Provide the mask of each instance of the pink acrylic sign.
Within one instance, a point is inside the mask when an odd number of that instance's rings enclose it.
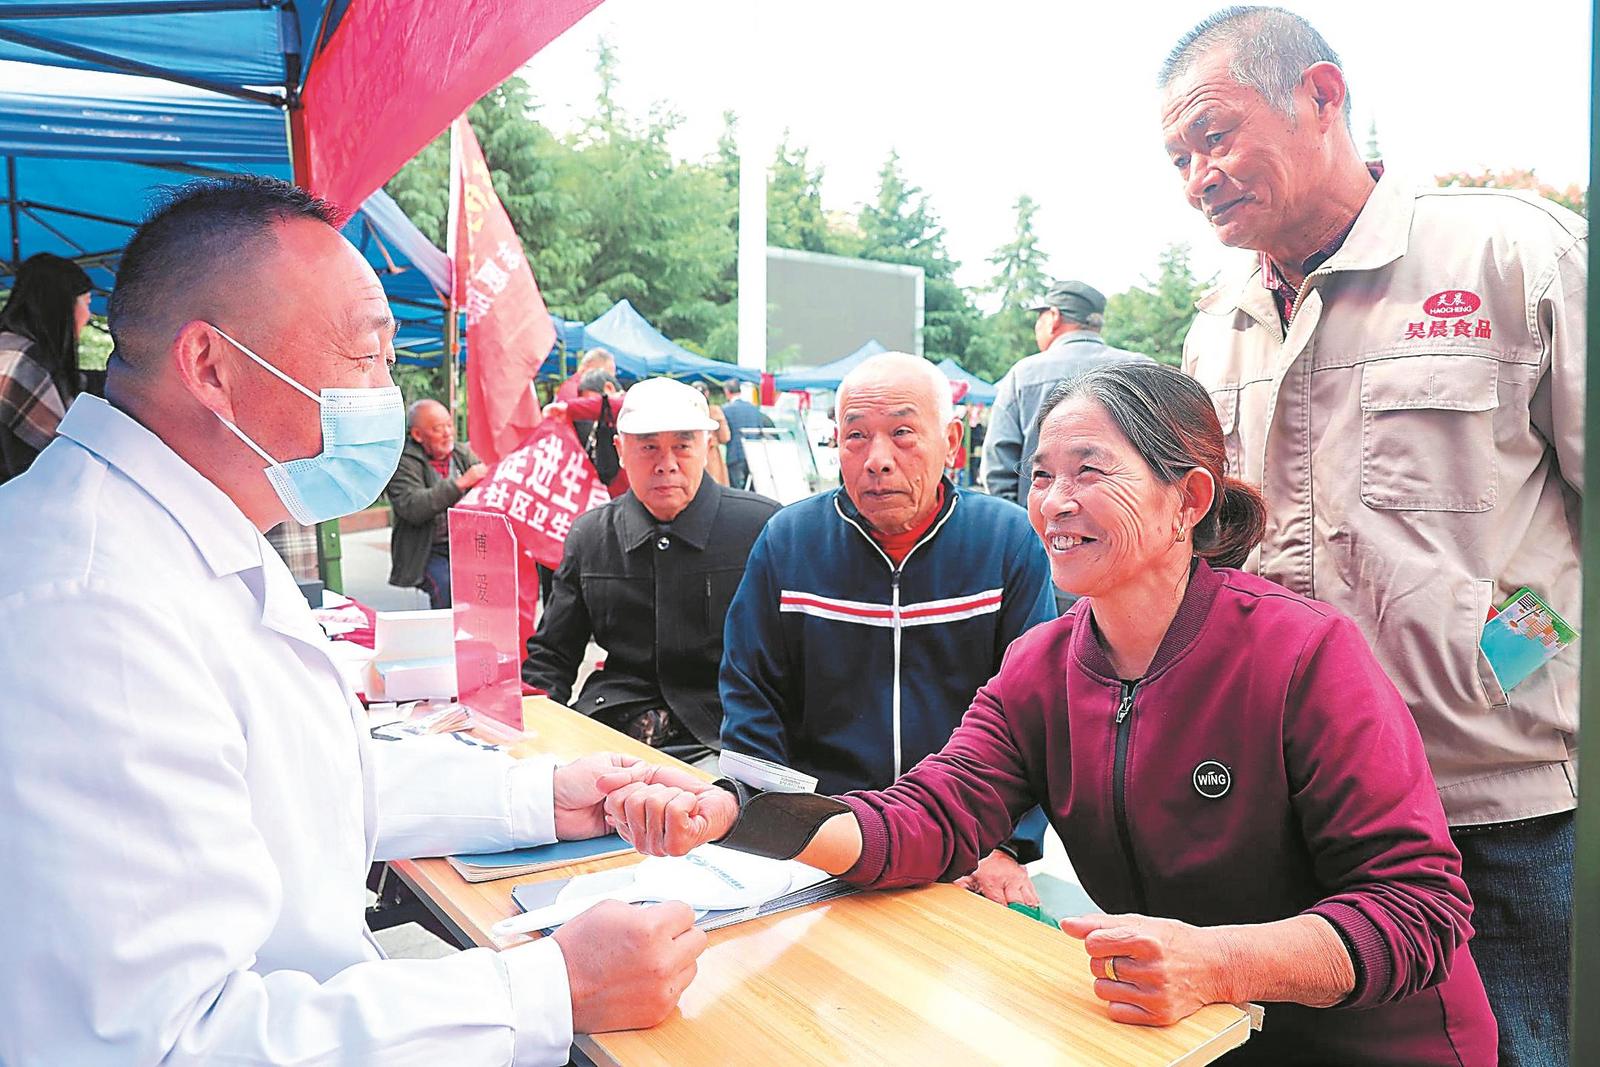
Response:
[[[476,712],[522,730],[520,665],[522,660],[518,624],[517,543],[509,520],[502,514],[456,507],[448,511],[455,652],[460,702]]]

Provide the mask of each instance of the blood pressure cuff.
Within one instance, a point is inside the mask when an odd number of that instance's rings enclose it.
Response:
[[[731,831],[715,843],[732,849],[779,860],[792,859],[805,849],[826,821],[836,815],[851,811],[848,805],[834,798],[813,793],[766,792],[754,789],[734,779],[722,778],[714,784],[735,794],[739,802],[739,816]]]

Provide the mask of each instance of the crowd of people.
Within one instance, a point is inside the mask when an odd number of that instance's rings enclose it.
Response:
[[[558,764],[429,739],[377,745],[265,530],[348,515],[388,488],[395,515],[394,581],[439,593],[442,514],[486,473],[437,403],[404,404],[390,377],[394,324],[377,279],[321,201],[279,181],[240,176],[187,185],[151,214],[126,249],[110,300],[107,396],[77,395],[71,346],[86,317],[87,280],[53,261],[24,269],[0,325],[0,602],[20,624],[0,628],[0,666],[15,705],[49,713],[50,728],[0,732],[0,861],[10,949],[0,965],[0,1061],[565,1063],[572,1034],[653,1025],[673,1010],[706,943],[686,905],[601,904],[537,943],[428,961],[385,961],[362,924],[363,875],[375,859],[493,850],[620,830],[642,853],[679,855],[704,842],[806,862],[869,889],[951,880],[1002,903],[1038,903],[1026,868],[1052,827],[1102,913],[1062,922],[1087,947],[1094,992],[1121,1023],[1165,1025],[1212,1003],[1267,1003],[1264,1027],[1227,1062],[1480,1065],[1565,1063],[1577,741],[1577,648],[1505,686],[1478,641],[1498,603],[1526,586],[1578,624],[1587,244],[1584,220],[1543,199],[1495,190],[1417,188],[1357,152],[1339,57],[1304,18],[1273,8],[1227,8],[1185,33],[1161,67],[1161,135],[1186,199],[1254,268],[1203,298],[1179,370],[1103,344],[1103,296],[1082,281],[1059,282],[1036,303],[1038,348],[1000,382],[978,490],[949,477],[964,429],[943,376],[923,358],[888,352],[857,365],[835,395],[842,486],[783,508],[748,490],[741,432],[763,418],[748,401],[660,378],[620,389],[614,363],[595,353],[557,398],[615,497],[574,522],[522,669],[525,681],[628,735],[704,768],[723,750],[764,757],[818,778],[818,794],[771,793],[609,753]],[[593,639],[608,658],[574,696],[583,651]],[[82,879],[79,856],[94,856],[104,878]]]

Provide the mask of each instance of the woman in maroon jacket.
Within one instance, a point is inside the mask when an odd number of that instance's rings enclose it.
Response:
[[[719,790],[669,773],[611,794],[607,810],[642,851],[679,854],[703,840],[768,844],[790,837],[800,859],[864,885],[888,887],[959,878],[1009,833],[1016,817],[1041,801],[1091,896],[1116,913],[1062,922],[1088,948],[1096,991],[1117,1021],[1168,1024],[1214,1002],[1269,1002],[1264,1030],[1228,1062],[1477,1065],[1495,1062],[1496,1026],[1467,946],[1471,905],[1414,722],[1354,624],[1331,608],[1236,570],[1262,537],[1264,510],[1255,490],[1224,475],[1224,440],[1208,396],[1192,379],[1156,364],[1122,364],[1093,371],[1054,390],[1041,410],[1027,506],[1060,587],[1084,596],[1067,615],[1014,641],[999,674],[981,689],[950,742],[884,791],[849,794],[798,836],[757,813],[790,802],[770,793],[741,816],[732,783]]]

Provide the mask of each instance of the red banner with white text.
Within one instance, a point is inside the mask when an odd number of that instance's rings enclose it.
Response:
[[[561,561],[566,537],[576,516],[610,501],[610,494],[590,462],[569,423],[554,418],[541,424],[524,446],[504,456],[486,478],[465,495],[458,506],[490,510],[507,515],[522,552],[554,570]]]
[[[452,125],[452,194],[453,224],[451,246],[456,304],[466,315],[468,441],[484,462],[492,462],[523,446],[542,415],[532,385],[537,369],[554,344],[556,332],[519,239],[493,187],[483,153],[465,116]]]

